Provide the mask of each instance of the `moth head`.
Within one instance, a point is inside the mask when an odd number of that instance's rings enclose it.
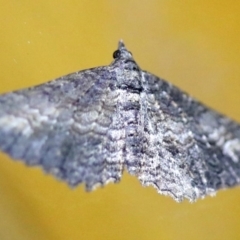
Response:
[[[137,64],[133,58],[133,56],[131,52],[127,50],[123,41],[124,40],[120,40],[118,44],[118,48],[115,52],[114,50],[113,56],[114,60],[113,64],[115,64],[117,65],[121,63],[122,64],[125,66],[125,69],[136,71],[140,70],[139,66]]]
[[[118,44],[118,48],[115,52],[114,50],[113,57],[114,59],[125,58],[132,58],[132,53],[126,49],[125,45],[123,41],[124,40],[120,40]]]

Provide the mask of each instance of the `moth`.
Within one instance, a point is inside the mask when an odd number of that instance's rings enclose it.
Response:
[[[154,186],[159,193],[173,197],[178,202],[186,198],[191,201],[213,194],[219,189],[232,187],[240,183],[240,124],[205,106],[168,82],[140,68],[122,41],[120,41],[117,49],[113,54],[114,61],[109,65],[80,71],[67,75],[37,86],[0,95],[0,149],[15,159],[21,160],[30,166],[40,166],[47,172],[66,182],[71,186],[76,186],[83,183],[88,191],[111,182],[115,183],[120,181],[124,170],[137,177],[143,186]]]

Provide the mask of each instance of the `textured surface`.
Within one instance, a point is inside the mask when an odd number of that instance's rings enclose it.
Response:
[[[23,160],[29,165],[41,165],[45,170],[66,181],[73,186],[84,182],[87,190],[91,190],[100,185],[104,185],[110,181],[118,182],[121,178],[124,167],[131,174],[137,176],[143,185],[153,185],[160,193],[172,196],[175,200],[180,201],[186,198],[192,201],[209,194],[213,194],[217,189],[230,187],[239,183],[240,169],[239,163],[240,151],[240,128],[235,122],[209,109],[196,101],[169,83],[145,71],[142,71],[121,41],[118,49],[113,55],[115,59],[110,65],[77,72],[35,87],[1,95],[0,100],[0,149],[14,158]]]

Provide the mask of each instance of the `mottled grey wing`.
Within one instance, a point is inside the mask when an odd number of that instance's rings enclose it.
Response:
[[[110,151],[112,143],[108,131],[111,127],[113,115],[116,107],[114,92],[112,89],[112,80],[107,67],[100,67],[71,74],[35,87],[6,94],[0,96],[0,149],[16,159],[21,159],[29,165],[41,165],[45,171],[49,172],[66,181],[73,186],[83,182],[86,184],[86,188],[90,190],[98,184],[102,185],[110,181],[118,181],[122,173],[122,164],[115,165],[111,160],[113,157]]]
[[[141,94],[144,99],[146,112],[144,118],[144,130],[146,148],[139,178],[144,185],[153,185],[161,193],[170,195],[178,201],[187,198],[191,201],[209,194],[213,194],[216,190],[233,186],[240,182],[240,126],[233,121],[199,103],[177,88],[153,75],[144,71],[143,76],[143,83],[144,93]]]

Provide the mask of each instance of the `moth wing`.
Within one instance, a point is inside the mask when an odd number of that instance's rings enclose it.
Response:
[[[116,106],[114,92],[110,89],[112,82],[111,75],[107,67],[101,67],[74,73],[35,87],[0,95],[0,149],[15,159],[19,159],[30,165],[41,165],[45,171],[50,172],[74,186],[80,183],[85,183],[86,188],[90,190],[99,184],[101,185],[105,184],[109,181],[118,181],[121,177],[122,171],[122,167],[121,163],[115,164],[108,164],[111,160],[112,154],[107,148],[112,146],[109,137],[108,131],[111,126]]]
[[[144,75],[145,102],[147,111],[145,115],[145,134],[147,137],[147,144],[145,156],[142,166],[141,172],[138,176],[143,185],[153,185],[161,193],[172,196],[175,200],[180,201],[187,197],[191,202],[208,194],[214,194],[216,190],[233,186],[239,183],[240,179],[240,126],[232,120],[214,111],[193,99],[188,95],[169,83],[145,71]]]

